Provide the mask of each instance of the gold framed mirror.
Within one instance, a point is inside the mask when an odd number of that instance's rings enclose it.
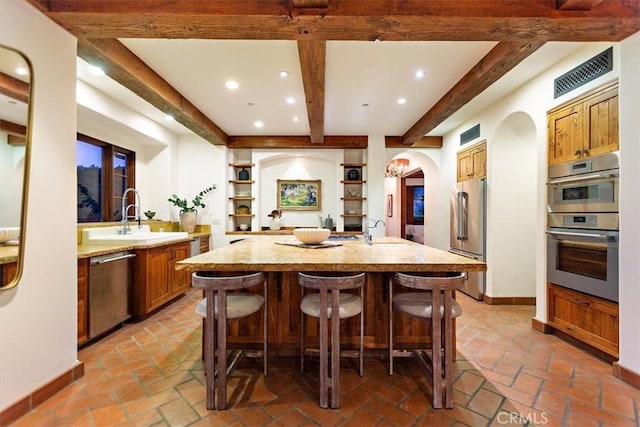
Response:
[[[32,120],[33,68],[31,63],[25,55],[14,49],[0,44],[0,290],[11,289],[17,285],[22,274],[24,258],[24,238],[26,229],[27,195],[28,191]]]

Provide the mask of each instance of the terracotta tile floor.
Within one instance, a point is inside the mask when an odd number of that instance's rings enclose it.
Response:
[[[185,297],[143,322],[127,325],[104,339],[80,351],[79,358],[85,362],[86,375],[17,421],[14,426],[273,426],[489,426],[514,425],[583,426],[640,426],[640,391],[612,377],[610,365],[552,336],[535,331],[530,326],[534,308],[530,306],[487,306],[462,295],[458,298],[465,312],[458,322],[458,357],[455,387],[455,409],[434,411],[430,402],[430,385],[423,378],[416,362],[409,359],[398,359],[394,377],[388,377],[386,359],[367,357],[364,378],[359,377],[348,360],[342,369],[342,408],[335,410],[320,409],[317,402],[317,373],[313,369],[314,363],[308,363],[309,374],[299,375],[297,359],[272,358],[268,377],[264,378],[259,363],[244,358],[229,381],[230,410],[206,411],[203,369],[200,344],[201,322],[193,310],[200,297],[199,291],[192,290]]]

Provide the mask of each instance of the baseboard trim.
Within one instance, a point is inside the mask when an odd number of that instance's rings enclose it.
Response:
[[[621,365],[617,361],[612,364],[613,371],[613,375],[623,381],[631,385],[636,389],[640,389],[640,374],[625,367]]]
[[[535,318],[532,318],[531,324],[532,328],[541,332],[545,334],[552,334],[555,330],[550,326],[543,322]]]
[[[536,305],[536,297],[492,297],[484,295],[483,299],[486,304],[493,305]]]
[[[4,427],[9,425],[51,397],[64,388],[80,378],[84,375],[84,362],[79,361],[74,367],[52,380],[48,383],[37,389],[27,396],[21,399],[1,412],[0,413],[0,426]]]

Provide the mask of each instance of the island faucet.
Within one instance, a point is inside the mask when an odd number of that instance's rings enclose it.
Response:
[[[366,244],[368,245],[372,245],[372,236],[370,232],[370,229],[375,228],[381,223],[384,227],[385,223],[383,220],[379,219],[380,220],[368,219],[370,224],[373,220],[373,225],[366,225],[364,228],[364,233],[363,237]]]
[[[122,209],[121,207],[122,219],[121,218],[122,227],[121,234],[130,234],[131,230],[128,222],[129,218],[135,218],[138,223],[138,228],[142,227],[141,226],[140,207],[140,198],[139,193],[136,189],[132,188],[127,188],[124,192],[122,196]],[[127,195],[130,192],[134,192],[136,196],[136,203],[132,204],[126,205]],[[128,213],[130,207],[134,207],[134,216],[129,216]]]

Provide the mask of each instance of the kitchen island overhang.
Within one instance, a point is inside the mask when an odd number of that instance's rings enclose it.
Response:
[[[227,274],[254,272],[262,271],[267,273],[269,323],[268,327],[269,353],[273,355],[299,355],[300,331],[300,302],[304,294],[298,282],[298,272],[323,273],[366,273],[364,305],[365,327],[365,357],[388,348],[389,324],[388,286],[391,275],[396,272],[439,273],[486,271],[487,267],[485,263],[398,238],[390,237],[376,238],[371,246],[365,244],[362,240],[345,242],[341,246],[312,249],[277,244],[284,236],[259,236],[250,238],[177,262],[176,269],[192,272],[205,271]],[[394,316],[394,347],[399,348],[430,348],[431,336],[425,322],[397,312]],[[257,315],[248,317],[229,326],[229,344],[254,345],[258,348],[262,342],[262,317]],[[344,319],[341,328],[341,344],[344,348],[355,347],[359,340],[359,320]],[[317,343],[317,329],[312,319],[306,330],[305,341],[312,345]],[[394,293],[406,291],[395,286]]]
[[[207,252],[178,262],[175,268],[179,270],[198,271],[241,272],[254,271],[274,272],[301,271],[332,272],[381,272],[385,273],[402,272],[457,272],[486,271],[487,267],[485,263],[406,240],[393,237],[376,238],[371,246],[360,241],[346,241],[338,246],[314,249],[275,244],[283,240],[283,236],[260,236],[245,239],[236,243]]]

